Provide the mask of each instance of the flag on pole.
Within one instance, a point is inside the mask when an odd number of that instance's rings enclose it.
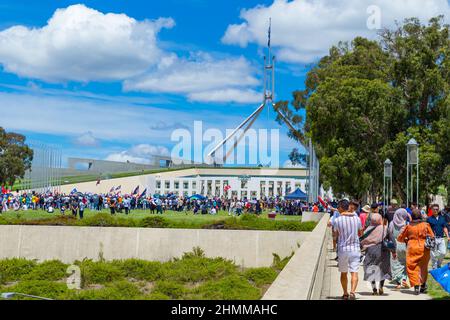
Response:
[[[139,197],[140,198],[144,197],[145,195],[146,197],[147,188],[146,188]]]
[[[115,191],[119,191],[121,189],[121,185],[119,185],[116,189],[115,187]]]
[[[138,185],[132,193],[132,195],[135,195],[139,193],[139,187]]]
[[[98,178],[96,185],[97,186],[100,184],[101,180],[99,179]]]
[[[111,193],[114,192],[115,188],[114,185],[110,190],[109,192]]]
[[[72,195],[73,194],[77,192],[77,190],[75,187],[71,192],[70,194]]]
[[[231,186],[230,185],[226,185],[225,187],[224,185],[224,191],[226,192],[231,189]]]

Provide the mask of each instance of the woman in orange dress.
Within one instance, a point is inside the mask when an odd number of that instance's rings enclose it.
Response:
[[[435,236],[429,224],[422,220],[422,215],[418,209],[413,209],[412,216],[413,221],[408,226],[407,224],[398,237],[397,241],[407,244],[406,267],[411,286],[414,287],[415,293],[417,295],[421,293],[425,293],[427,289],[426,285],[428,273],[428,266],[430,258],[430,250],[424,247],[427,235],[433,237]]]

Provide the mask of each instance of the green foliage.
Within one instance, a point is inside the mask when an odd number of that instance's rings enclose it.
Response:
[[[246,270],[243,275],[248,280],[254,283],[258,286],[260,286],[270,284],[276,279],[277,275],[277,273],[274,269],[265,267],[260,267],[262,268],[251,268]]]
[[[47,298],[54,299],[63,299],[70,292],[66,284],[58,282],[46,280],[24,280],[8,288],[8,292],[16,292],[31,295]],[[29,298],[18,296],[14,299],[29,300],[34,298]]]
[[[278,255],[279,254],[273,253],[273,257],[272,268],[278,271],[280,271],[284,269],[284,268],[287,264],[294,254],[294,252],[292,252],[290,256],[283,258],[282,258]]]
[[[255,300],[260,299],[260,290],[250,284],[248,280],[243,277],[236,275],[231,275],[218,280],[208,281],[192,291],[192,297],[195,299],[220,300]]]
[[[450,49],[449,26],[443,24],[443,17],[436,17],[423,26],[418,19],[408,19],[394,30],[385,30],[380,36],[380,41],[371,41],[357,36],[350,44],[342,43],[331,48],[329,54],[309,71],[305,84],[305,90],[294,91],[291,107],[285,100],[276,104],[295,124],[300,123],[297,112],[304,109],[307,115],[304,130],[289,133],[291,137],[298,140],[311,136],[321,162],[321,178],[325,187],[332,187],[335,194],[343,194],[362,199],[368,194],[374,198],[382,193],[383,183],[383,163],[387,157],[393,162],[394,196],[405,201],[406,155],[406,142],[413,137],[420,143],[421,202],[428,202],[427,194],[435,194],[439,185],[449,185],[450,177],[450,94]]]
[[[164,265],[164,278],[185,283],[190,282],[196,282],[219,278],[236,273],[237,269],[236,265],[231,261],[221,258],[215,258],[213,259],[204,257],[200,257],[192,255],[188,255],[180,259],[174,259]]]
[[[163,276],[162,263],[158,262],[151,261],[147,261],[135,259],[126,259],[128,260],[117,261],[113,261],[112,264],[116,266],[122,270],[125,277],[130,278],[141,280],[151,281],[155,281]]]
[[[80,267],[82,279],[82,286],[84,287],[91,284],[104,284],[115,281],[123,280],[125,276],[125,272],[115,264],[110,263],[102,261],[83,260],[83,261],[75,263]]]
[[[11,259],[0,260],[0,284],[9,282],[18,281],[23,277],[31,272],[36,265],[36,261],[23,259],[24,258],[13,258]]]
[[[107,213],[99,213],[95,215],[94,216],[88,217],[82,220],[81,219],[81,224],[86,226],[107,227],[111,227],[118,226],[117,219],[111,215]]]
[[[28,147],[25,143],[25,136],[11,132],[6,132],[3,127],[0,127],[0,150],[2,150],[0,157],[0,185],[6,185],[13,186],[16,180],[24,177],[26,170],[30,169],[33,157],[33,150]]]
[[[163,217],[157,216],[150,216],[152,217],[147,217],[141,220],[138,225],[140,226],[138,227],[149,228],[165,228],[169,227],[170,223],[165,219]]]
[[[67,276],[66,272],[68,265],[61,262],[57,260],[53,260],[49,261],[45,261],[35,266],[32,271],[22,277],[22,280],[44,280],[55,281],[63,279]]]
[[[0,291],[17,292],[56,299],[75,300],[113,300],[136,299],[162,300],[171,299],[247,299],[252,300],[259,299],[263,293],[265,286],[273,282],[278,273],[290,258],[282,259],[275,255],[274,264],[278,268],[255,268],[242,270],[232,262],[221,258],[206,258],[202,249],[196,247],[193,251],[183,254],[182,258],[176,259],[163,263],[135,259],[117,260],[111,262],[86,260],[74,262],[81,268],[82,284],[82,290],[69,290],[64,280],[67,265],[58,261],[48,261],[38,264],[34,261],[19,259],[0,260],[0,270],[9,277],[4,282],[7,286],[0,287]]]
[[[81,226],[104,227],[132,227],[155,228],[210,229],[251,230],[273,230],[296,231],[312,231],[316,225],[315,221],[302,223],[299,217],[278,217],[275,221],[268,219],[266,215],[259,216],[252,214],[245,214],[240,217],[229,217],[227,216],[220,220],[202,219],[206,217],[200,217],[191,215],[184,218],[186,216],[147,216],[140,218],[119,216],[113,216],[107,212],[93,213],[86,211],[84,220],[79,220],[71,215],[53,215],[51,216],[46,213],[30,211],[27,212],[17,211],[24,214],[20,216],[9,214],[5,217],[0,217],[0,224],[29,225]]]
[[[66,299],[77,300],[128,300],[141,299],[142,295],[138,287],[131,283],[126,281],[115,281],[117,282],[108,283],[105,287],[98,289],[90,289],[77,292],[72,292],[65,297]]]
[[[153,295],[157,294],[166,296],[170,298],[171,299],[178,299],[182,298],[186,291],[186,290],[183,285],[180,284],[174,281],[157,281],[155,285],[154,289],[152,292]]]

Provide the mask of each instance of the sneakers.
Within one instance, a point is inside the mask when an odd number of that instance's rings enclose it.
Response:
[[[421,286],[420,289],[420,293],[426,293],[428,289],[427,285],[425,284]]]
[[[415,286],[414,289],[414,293],[415,295],[419,295],[420,293],[420,287],[419,286]]]

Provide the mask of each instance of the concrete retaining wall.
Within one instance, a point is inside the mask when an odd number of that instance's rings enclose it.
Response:
[[[324,215],[317,226],[305,240],[271,286],[269,288],[263,298],[263,300],[307,300],[320,299],[323,280],[326,266],[327,247],[327,224],[329,219],[329,215]]]
[[[128,228],[68,227],[57,226],[0,226],[0,259],[16,257],[43,260],[58,259],[66,263],[85,258],[98,259],[101,251],[106,260],[134,258],[156,261],[167,261],[174,257],[181,257],[184,252],[192,251],[193,247],[201,247],[208,257],[221,257],[233,260],[236,264],[246,267],[255,267],[270,266],[273,260],[272,253],[276,253],[282,257],[288,256],[311,235],[311,232],[255,231],[229,230],[211,230]]]

